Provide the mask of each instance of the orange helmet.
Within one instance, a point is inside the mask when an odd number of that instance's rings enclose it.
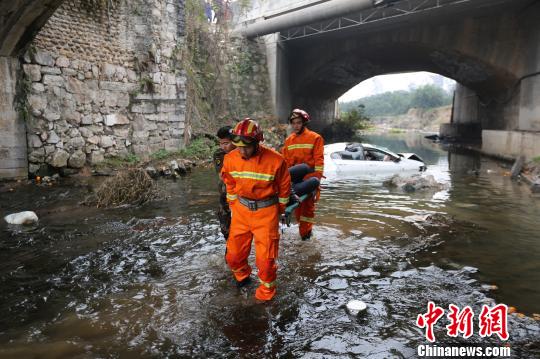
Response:
[[[233,144],[238,147],[242,147],[251,144],[260,142],[264,140],[262,131],[259,125],[253,120],[249,118],[246,118],[236,124],[231,133]]]
[[[310,120],[310,116],[306,111],[299,109],[293,109],[291,113],[289,118],[289,122],[290,122],[294,119],[300,117],[302,118],[304,124],[309,122]]]

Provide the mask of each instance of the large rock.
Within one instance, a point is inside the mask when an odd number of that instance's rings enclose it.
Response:
[[[50,66],[50,67],[54,66],[55,62],[54,58],[53,57],[50,53],[37,49],[33,54],[33,62],[43,66]]]
[[[100,140],[100,146],[103,148],[108,148],[113,146],[114,145],[114,141],[112,137],[110,136],[102,136]]]
[[[51,144],[55,144],[59,142],[60,140],[59,136],[57,135],[55,131],[51,131],[48,137],[47,142],[47,143]]]
[[[36,163],[40,163],[44,161],[46,153],[44,148],[38,148],[40,149],[36,149],[28,154],[28,161],[31,162]]]
[[[78,136],[72,138],[67,141],[66,145],[69,147],[77,149],[84,147],[85,143],[85,139],[80,136]]]
[[[81,168],[85,165],[86,161],[86,155],[83,151],[79,150],[76,150],[70,157],[68,163],[69,167],[74,168]]]
[[[34,148],[38,148],[42,147],[43,144],[39,136],[35,135],[30,135],[28,138],[28,143],[29,147]]]
[[[23,211],[25,212],[21,212],[8,215],[4,217],[4,219],[8,224],[21,225],[29,224],[33,224],[38,222],[38,218],[34,211]]]
[[[70,157],[68,153],[62,149],[57,149],[53,154],[50,159],[49,164],[54,167],[58,168],[67,166],[67,164],[69,157]]]
[[[28,98],[28,102],[33,111],[37,111],[41,112],[46,108],[47,104],[47,103],[46,99],[42,96],[34,95],[30,95]]]
[[[384,182],[384,185],[388,187],[396,187],[400,189],[405,192],[413,192],[421,190],[432,189],[439,190],[446,189],[448,185],[437,182],[433,176],[434,175],[428,175],[424,176],[420,175],[413,175],[409,177],[402,177],[399,175],[395,175],[390,179]]]
[[[92,152],[89,157],[89,160],[92,165],[94,165],[100,163],[104,161],[104,156],[102,152],[98,151],[92,151]]]
[[[32,82],[37,82],[41,80],[41,68],[39,65],[35,65],[25,64],[23,67],[24,72]]]
[[[131,123],[130,122],[126,115],[120,114],[112,114],[110,115],[106,115],[105,118],[105,126],[123,125]]]

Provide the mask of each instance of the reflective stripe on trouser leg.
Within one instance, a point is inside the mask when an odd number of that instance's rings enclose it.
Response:
[[[237,212],[242,206],[235,203],[232,207],[233,214],[231,220],[231,224],[229,237],[227,241],[226,261],[233,273],[237,281],[241,281],[248,277],[251,272],[251,268],[248,263],[247,260],[251,250],[251,244],[253,236],[249,228],[246,216],[240,214],[236,216]]]
[[[312,229],[314,221],[315,207],[315,203],[314,198],[311,196],[304,200],[296,210],[295,213],[297,221],[299,224],[299,231],[301,237],[306,236]]]

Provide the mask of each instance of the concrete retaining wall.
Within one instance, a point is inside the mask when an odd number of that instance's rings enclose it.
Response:
[[[14,105],[16,90],[16,83],[17,73],[19,66],[18,60],[14,58],[0,57],[0,179],[10,179],[25,178],[28,171],[26,145],[26,131],[24,121],[19,117]]]
[[[529,160],[540,155],[540,132],[534,132],[508,131],[488,130],[482,130],[482,152],[492,155],[504,158],[514,159],[521,155],[524,155],[528,161]]]

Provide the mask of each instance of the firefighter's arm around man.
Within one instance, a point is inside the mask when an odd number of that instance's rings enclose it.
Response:
[[[222,170],[221,171],[221,177],[226,186],[227,195],[227,201],[231,204],[237,199],[236,188],[236,181],[232,176],[229,171],[229,166],[230,166],[229,162],[230,160],[229,156],[225,156]]]

